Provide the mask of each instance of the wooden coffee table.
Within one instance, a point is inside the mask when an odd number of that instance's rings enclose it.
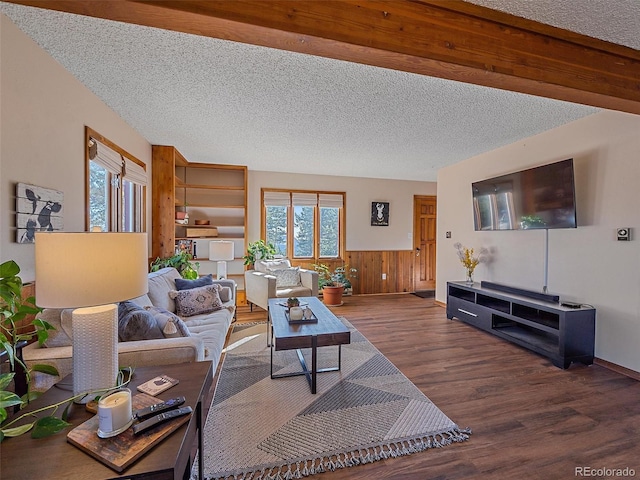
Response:
[[[317,297],[299,297],[301,304],[311,309],[317,319],[315,323],[301,323],[293,324],[289,322],[285,313],[287,308],[283,305],[287,299],[279,298],[268,299],[268,331],[267,340],[271,350],[271,379],[305,375],[310,386],[312,394],[316,394],[316,377],[317,373],[332,371],[339,371],[341,366],[341,344],[350,344],[350,331]],[[296,349],[303,371],[293,373],[273,374],[273,351]],[[317,348],[327,346],[338,346],[338,367],[317,369]],[[309,370],[302,352],[303,348],[311,348],[311,367]]]

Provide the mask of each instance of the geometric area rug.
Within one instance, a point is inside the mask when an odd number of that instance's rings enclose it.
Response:
[[[317,394],[313,396],[304,376],[270,379],[270,353],[266,338],[266,324],[236,325],[232,332],[204,429],[204,470],[206,479],[265,480],[287,480],[410,454],[467,440],[471,431],[467,429],[461,430],[357,330],[342,317],[343,322],[351,331],[351,344],[342,346],[341,371],[320,373],[317,377]],[[295,350],[274,352],[274,373],[298,372],[301,368]],[[318,369],[337,366],[337,346],[318,348]],[[310,365],[310,351],[302,350]]]

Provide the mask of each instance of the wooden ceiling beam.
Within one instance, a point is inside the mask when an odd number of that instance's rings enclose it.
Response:
[[[602,41],[457,0],[167,0],[14,0],[15,3],[166,29],[382,67],[632,113],[640,115],[640,51]]]

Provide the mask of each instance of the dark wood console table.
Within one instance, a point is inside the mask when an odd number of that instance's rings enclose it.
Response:
[[[472,287],[464,282],[447,282],[447,318],[451,319],[455,317],[469,324],[549,358],[555,366],[566,369],[573,362],[580,362],[588,365],[593,363],[595,338],[595,324],[596,310],[590,307],[569,308],[561,304],[535,298],[521,294],[515,294],[486,287],[476,283]]]
[[[0,471],[3,480],[32,478],[53,480],[90,478],[94,480],[119,478],[134,479],[178,479],[189,478],[194,459],[195,445],[202,446],[203,415],[206,410],[213,378],[212,361],[194,363],[136,368],[129,388],[135,393],[136,386],[159,375],[165,374],[179,380],[179,384],[157,396],[160,401],[183,395],[186,400],[185,404],[193,407],[194,413],[188,421],[120,474],[67,442],[66,438],[69,431],[90,418],[92,414],[86,411],[83,405],[73,405],[68,420],[73,425],[56,435],[40,439],[32,439],[28,433],[18,437],[5,439],[0,445],[1,457]],[[26,411],[64,400],[72,395],[70,391],[54,386],[30,405]],[[202,448],[199,448],[199,465],[202,469]],[[72,385],[67,376],[60,384]]]

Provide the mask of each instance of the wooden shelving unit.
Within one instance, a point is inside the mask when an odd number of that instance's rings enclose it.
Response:
[[[211,240],[230,240],[234,242],[234,252],[235,260],[228,262],[228,277],[234,279],[238,285],[238,303],[244,303],[244,267],[242,257],[246,249],[247,197],[247,166],[195,163],[187,161],[173,146],[153,146],[152,193],[153,205],[152,209],[153,221],[152,257],[168,257],[175,253],[181,241],[190,241],[194,246],[195,260],[200,262],[200,274],[216,273],[216,262],[208,261],[208,245]],[[185,225],[176,222],[176,214],[179,210],[189,214],[189,222]],[[195,225],[195,220],[209,221],[209,225]]]

